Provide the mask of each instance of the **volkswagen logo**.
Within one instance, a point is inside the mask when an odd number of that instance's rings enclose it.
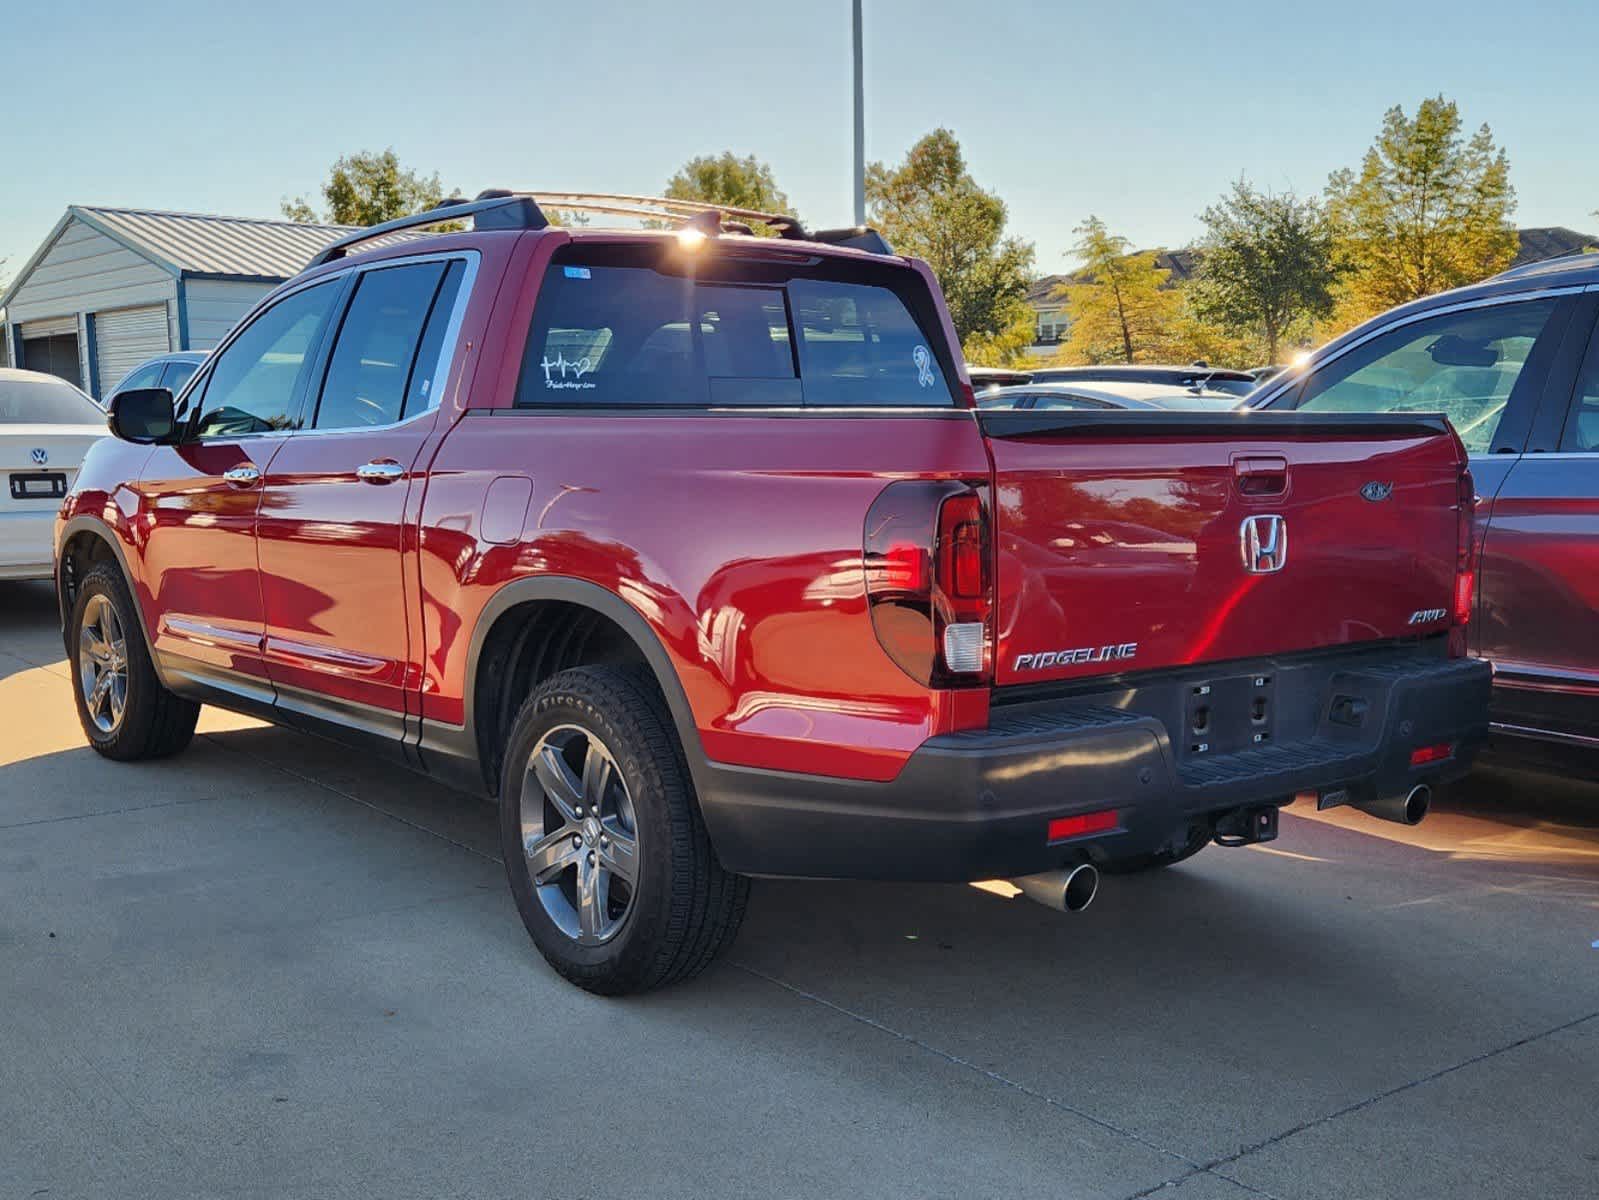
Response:
[[[1372,502],[1386,501],[1391,495],[1393,488],[1392,482],[1373,481],[1366,482],[1359,492],[1365,500]]]
[[[31,449],[31,459],[34,464],[42,466],[48,463],[48,452],[45,448],[39,447]]]
[[[1279,515],[1256,515],[1245,518],[1240,528],[1240,546],[1245,570],[1252,574],[1265,574],[1279,572],[1285,565],[1288,547],[1288,538],[1285,519]]]

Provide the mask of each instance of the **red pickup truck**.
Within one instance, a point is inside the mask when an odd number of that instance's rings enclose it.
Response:
[[[1086,905],[1101,870],[1130,871],[1276,835],[1277,809],[1300,794],[1414,822],[1432,785],[1463,771],[1486,732],[1489,668],[1463,655],[1472,584],[1472,485],[1459,439],[1432,415],[979,411],[938,286],[925,264],[894,256],[871,230],[807,231],[791,219],[661,201],[642,210],[678,229],[554,228],[529,194],[490,193],[339,242],[252,311],[176,398],[160,388],[122,393],[62,508],[56,532],[58,592],[81,724],[96,750],[118,760],[173,754],[189,741],[202,702],[347,740],[498,799],[509,884],[533,941],[562,975],[599,993],[645,990],[702,970],[737,932],[752,875],[960,880],[1006,877],[1061,909]],[[545,202],[627,213],[636,198],[563,196]],[[419,228],[448,219],[473,228],[423,236]]]

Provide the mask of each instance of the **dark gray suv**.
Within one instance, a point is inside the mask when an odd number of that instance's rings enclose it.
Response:
[[[1493,730],[1519,749],[1570,747],[1599,752],[1599,332],[1599,253],[1516,268],[1482,283],[1402,306],[1371,320],[1316,352],[1305,366],[1268,381],[1250,400],[1250,407],[1329,412],[1444,412],[1468,449],[1478,494],[1477,527],[1479,574],[1476,608],[1470,628],[1471,651],[1495,663]]]

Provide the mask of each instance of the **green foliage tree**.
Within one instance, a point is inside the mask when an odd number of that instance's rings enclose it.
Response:
[[[1034,342],[1037,330],[1037,318],[1033,309],[1023,300],[1016,299],[999,315],[1001,324],[994,333],[972,333],[963,342],[964,356],[974,365],[1005,367],[1021,365],[1032,359],[1030,348]]]
[[[380,152],[363,151],[340,157],[333,165],[321,190],[327,209],[326,221],[333,224],[368,226],[420,212],[436,205],[446,197],[438,175],[424,176],[413,170],[402,167],[392,147]],[[322,218],[303,196],[281,203],[282,213],[291,220],[314,224]]]
[[[866,174],[866,193],[872,221],[897,252],[927,260],[943,289],[957,333],[965,345],[979,346],[984,340],[1013,335],[1018,323],[1018,306],[1028,285],[1034,257],[1032,244],[1004,235],[1008,212],[1000,198],[982,189],[969,174],[958,141],[949,130],[940,128],[918,140],[898,166],[871,163]]]
[[[738,157],[729,150],[717,156],[708,155],[691,158],[668,181],[664,193],[667,198],[699,201],[766,212],[797,216],[786,194],[777,186],[771,167],[752,155]],[[762,234],[767,232],[764,226],[753,226],[755,233]]]
[[[1423,100],[1412,119],[1397,105],[1385,114],[1381,130],[1357,172],[1346,168],[1331,175],[1327,190],[1328,211],[1334,223],[1338,257],[1347,270],[1339,323],[1346,323],[1441,290],[1470,283],[1505,269],[1515,256],[1519,240],[1511,220],[1516,204],[1506,153],[1496,146],[1486,123],[1467,140],[1456,104],[1440,96]]]
[[[1080,237],[1072,251],[1084,264],[1075,281],[1064,288],[1068,308],[1069,332],[1060,356],[1064,361],[1089,363],[1157,361],[1169,355],[1173,330],[1183,305],[1180,293],[1165,287],[1171,272],[1158,269],[1154,252],[1132,253],[1127,239],[1110,233],[1102,219],[1092,215],[1074,230]]]
[[[1255,335],[1263,340],[1268,361],[1276,362],[1284,335],[1297,322],[1324,317],[1332,311],[1336,277],[1332,228],[1321,205],[1316,200],[1259,192],[1241,179],[1216,203],[1206,208],[1200,217],[1207,230],[1199,244],[1199,274],[1189,288],[1188,298],[1195,316],[1235,335]]]

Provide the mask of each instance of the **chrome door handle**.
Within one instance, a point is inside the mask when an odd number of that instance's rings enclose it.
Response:
[[[386,484],[402,478],[406,472],[404,466],[392,460],[375,460],[359,467],[356,472],[358,478],[365,483]]]
[[[227,470],[224,474],[224,478],[230,486],[241,489],[252,487],[260,481],[261,473],[254,465],[246,464]]]

